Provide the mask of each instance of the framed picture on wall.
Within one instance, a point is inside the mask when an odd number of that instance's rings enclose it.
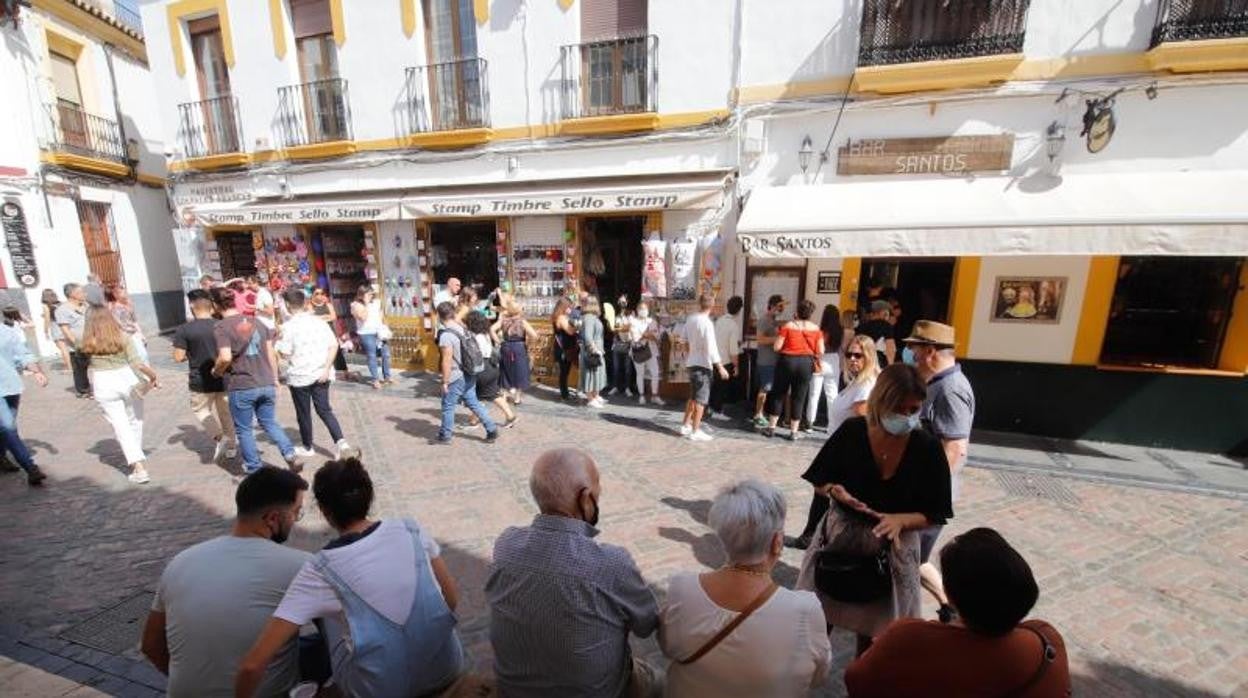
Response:
[[[1009,323],[1057,324],[1060,320],[1068,281],[1068,277],[1003,277],[995,278],[991,321]]]
[[[839,271],[819,271],[817,277],[817,293],[834,295],[841,293],[841,285],[842,273]]]
[[[785,312],[779,316],[781,321],[792,319],[797,303],[805,297],[806,268],[802,267],[751,267],[747,268],[746,285],[747,302],[745,312],[744,336],[753,337],[756,332],[756,321],[765,311],[768,298],[773,295],[782,295],[786,302]]]

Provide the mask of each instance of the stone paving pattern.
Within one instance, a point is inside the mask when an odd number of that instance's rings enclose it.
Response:
[[[1243,464],[1217,456],[977,433],[960,506],[946,536],[979,524],[995,527],[1022,551],[1036,572],[1042,592],[1035,614],[1060,628],[1069,647],[1077,696],[1248,696],[1248,478]],[[505,526],[526,524],[535,512],[526,484],[530,465],[541,449],[563,445],[588,448],[603,472],[602,540],[628,546],[658,594],[672,572],[718,566],[723,557],[705,521],[709,502],[720,484],[752,475],[779,485],[788,496],[790,533],[801,529],[810,491],[798,477],[822,441],[822,436],[795,444],[721,426],[713,443],[697,444],[675,437],[679,407],[655,408],[618,400],[601,412],[557,403],[554,391],[538,388],[521,407],[521,421],[494,445],[484,444],[481,432],[460,433],[451,447],[428,446],[439,417],[433,382],[417,375],[379,393],[360,385],[338,385],[333,400],[349,439],[361,446],[378,490],[377,516],[414,516],[434,532],[461,590],[460,631],[478,669],[488,672],[491,660],[483,587],[493,539]],[[189,413],[183,369],[163,360],[169,345],[158,338],[152,347],[165,387],[148,395],[146,440],[153,483],[143,488],[126,483],[120,450],[95,403],[73,398],[68,375],[57,372],[46,390],[29,385],[21,409],[21,430],[51,478],[43,489],[31,490],[17,474],[0,476],[0,692],[7,696],[159,695],[165,680],[133,650],[118,657],[56,639],[60,632],[153,586],[165,564],[180,549],[227,531],[233,508],[230,472],[209,462],[210,444]],[[331,533],[312,505],[290,543],[314,551]],[[840,673],[851,655],[851,637],[837,633],[833,678],[813,695],[843,696]],[[801,553],[788,550],[776,576],[791,585]],[[294,434],[294,413],[283,391],[279,418]],[[639,654],[660,661],[652,639],[635,643]],[[275,447],[266,444],[266,460],[279,462]],[[318,422],[319,447],[329,441]]]

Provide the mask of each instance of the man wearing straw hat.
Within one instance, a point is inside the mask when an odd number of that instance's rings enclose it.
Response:
[[[951,471],[951,494],[955,503],[960,495],[962,469],[966,461],[975,408],[974,392],[955,357],[955,330],[952,326],[928,320],[919,320],[914,325],[911,335],[903,341],[912,350],[919,373],[927,381],[927,396],[920,413],[925,429],[940,439]],[[951,614],[940,573],[928,560],[942,528],[937,526],[920,531],[921,562],[920,573],[922,584],[941,604],[940,614],[943,621]]]

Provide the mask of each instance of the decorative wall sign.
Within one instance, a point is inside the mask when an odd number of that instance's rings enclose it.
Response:
[[[1010,322],[1036,324],[1057,324],[1060,320],[1061,312],[1067,286],[1068,277],[996,277],[994,284],[994,295],[991,322]]]
[[[1081,135],[1085,136],[1087,150],[1092,153],[1098,153],[1104,149],[1112,139],[1116,128],[1116,121],[1113,109],[1114,105],[1114,98],[1110,96],[1102,99],[1084,101],[1087,108],[1083,117],[1083,128]]]
[[[822,294],[839,294],[841,291],[841,285],[842,273],[839,271],[819,271],[817,278],[817,293]]]
[[[9,251],[14,274],[23,287],[34,287],[38,285],[39,275],[32,245],[21,205],[15,201],[4,200],[0,207],[0,223],[3,227],[6,245]]]
[[[1006,170],[1010,167],[1014,142],[1014,134],[994,135],[852,140],[838,150],[837,174],[844,175],[937,174]]]

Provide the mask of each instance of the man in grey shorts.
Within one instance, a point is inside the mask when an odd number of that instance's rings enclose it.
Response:
[[[784,313],[786,303],[782,295],[774,294],[768,298],[766,311],[755,321],[756,331],[755,335],[756,349],[755,371],[758,377],[759,391],[755,399],[755,412],[752,423],[755,428],[765,428],[769,423],[763,412],[767,394],[771,390],[776,368],[777,356],[774,347],[777,337],[777,329],[780,323],[779,316]]]
[[[955,504],[960,494],[962,469],[966,461],[975,408],[974,392],[955,357],[955,330],[950,325],[920,319],[914,325],[911,336],[904,340],[914,354],[918,371],[927,383],[928,393],[920,412],[924,427],[940,440],[950,468],[952,498]],[[930,527],[919,532],[921,553],[920,579],[923,585],[940,603],[942,621],[951,613],[940,572],[928,560],[943,527]]]
[[[701,429],[702,416],[709,399],[713,379],[712,369],[723,379],[728,379],[728,373],[722,364],[715,333],[714,322],[710,319],[709,312],[714,304],[714,297],[709,294],[704,294],[698,298],[700,311],[689,316],[684,325],[683,340],[688,346],[688,357],[686,363],[689,376],[691,395],[687,404],[681,428],[681,435],[693,441],[709,441],[713,438]]]

